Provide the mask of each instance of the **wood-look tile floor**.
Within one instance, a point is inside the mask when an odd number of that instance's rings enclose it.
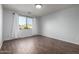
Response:
[[[79,45],[73,44],[58,40],[46,37],[38,35],[39,36],[35,36],[24,38],[11,40],[5,41],[4,40],[0,53],[6,54],[4,53],[15,54],[29,54],[27,53],[32,54],[72,54],[70,53],[74,54],[79,53]]]

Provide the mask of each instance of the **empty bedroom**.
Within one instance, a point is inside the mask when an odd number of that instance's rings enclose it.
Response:
[[[1,4],[0,7],[0,54],[78,54],[79,52],[79,5],[77,4]]]

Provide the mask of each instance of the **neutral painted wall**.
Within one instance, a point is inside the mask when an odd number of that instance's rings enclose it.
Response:
[[[2,40],[3,42],[2,37],[2,5],[0,5],[0,49],[2,45]]]
[[[7,11],[3,9],[3,38],[4,40],[8,40],[10,37],[11,27],[12,29],[11,24],[12,26],[12,20],[13,16],[11,11]]]
[[[15,23],[15,25],[14,25],[15,29],[14,29],[15,31],[14,31],[15,33],[13,33],[11,34],[11,29],[12,29],[12,23],[13,23],[13,15],[12,15],[13,11],[10,10],[3,9],[3,38],[4,40],[8,40],[13,38],[18,38],[18,37],[27,37],[27,36],[37,35],[38,34],[38,30],[37,30],[37,19],[36,18],[33,18],[33,28],[32,29],[28,29],[28,30],[18,30],[18,26],[16,25],[16,23]],[[18,18],[15,19],[15,22],[18,22]],[[14,37],[13,35],[15,34],[16,37]],[[13,36],[12,38],[11,38],[11,35]],[[17,16],[17,15],[16,15]],[[16,34],[15,33],[16,33]]]
[[[44,16],[39,19],[39,25],[40,23],[39,27],[40,27],[39,33],[42,35],[49,37],[54,38],[65,41],[77,44],[79,44],[79,7],[77,6],[78,7],[74,7],[66,9],[52,13],[46,16]]]

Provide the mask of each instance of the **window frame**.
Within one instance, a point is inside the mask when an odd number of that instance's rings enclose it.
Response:
[[[32,22],[33,21],[33,17],[22,15],[18,15],[24,17],[26,17],[26,27],[28,27],[27,25],[28,21],[27,23],[27,18],[32,18]],[[19,30],[28,30],[33,28],[24,29],[20,29],[20,28],[19,26]],[[19,16],[18,18],[19,21]]]

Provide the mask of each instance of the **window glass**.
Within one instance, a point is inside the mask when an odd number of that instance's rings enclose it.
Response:
[[[32,18],[21,16],[19,16],[19,28],[20,30],[25,29],[31,29],[32,27]]]
[[[29,29],[32,28],[32,18],[27,18],[27,26]]]

